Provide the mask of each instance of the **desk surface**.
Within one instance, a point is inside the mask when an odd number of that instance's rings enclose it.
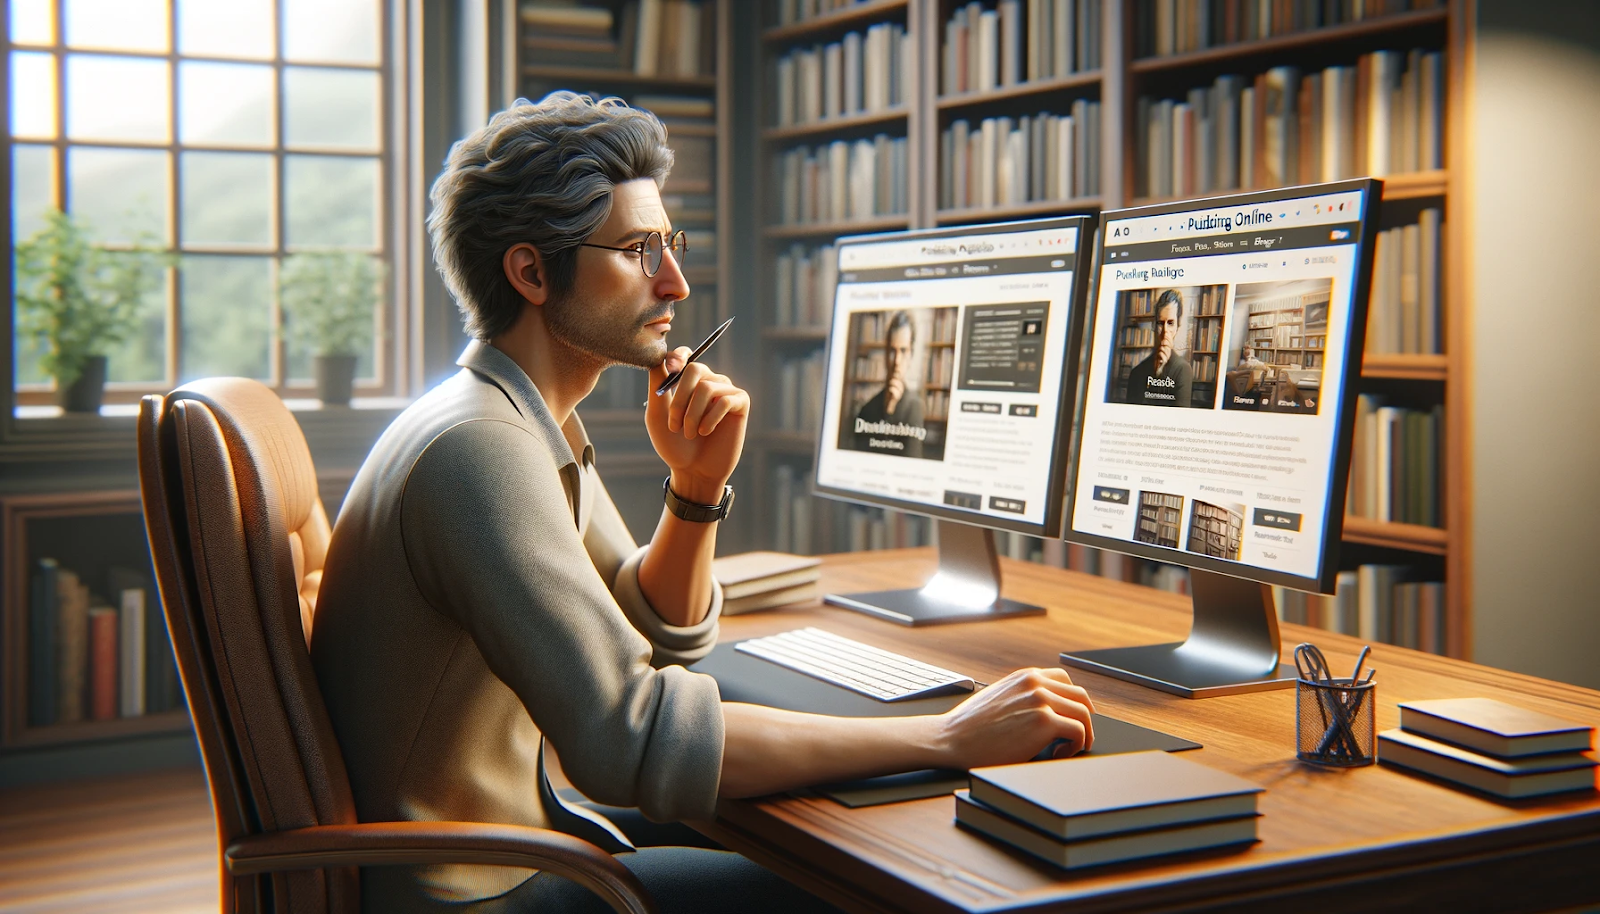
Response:
[[[1206,747],[1185,757],[1263,785],[1259,843],[1244,850],[1204,852],[1165,861],[1066,873],[954,826],[951,797],[851,810],[822,797],[796,795],[722,802],[717,820],[701,830],[852,911],[1026,911],[1273,910],[1445,910],[1550,910],[1600,900],[1600,793],[1504,803],[1380,765],[1341,771],[1320,770],[1295,761],[1293,689],[1192,701],[1075,669],[1071,672],[1104,713],[1199,741]],[[819,604],[723,619],[721,639],[738,640],[810,624],[990,681],[1021,666],[1056,666],[1058,651],[1183,640],[1189,627],[1187,598],[1101,578],[1003,559],[1006,596],[1047,606],[1047,616],[911,629]],[[1398,701],[1483,695],[1600,727],[1600,692],[1383,645],[1375,645],[1369,662],[1377,668],[1379,730],[1398,726]],[[930,575],[936,563],[931,549],[830,556],[823,567],[823,592],[851,592],[913,586]],[[1284,657],[1303,639],[1319,643],[1335,670],[1354,667],[1359,640],[1287,624],[1282,631]]]

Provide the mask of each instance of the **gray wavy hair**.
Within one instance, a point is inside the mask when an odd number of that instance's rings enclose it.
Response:
[[[614,185],[647,177],[662,185],[674,163],[674,154],[666,144],[666,130],[653,114],[611,97],[598,99],[567,91],[558,91],[533,104],[523,98],[494,116],[487,125],[454,144],[430,193],[432,209],[427,221],[437,268],[463,314],[468,335],[486,341],[505,331],[516,321],[526,303],[503,273],[504,252],[518,243],[530,243],[541,253],[552,294],[560,297],[571,289],[575,276],[577,247],[609,218]]]

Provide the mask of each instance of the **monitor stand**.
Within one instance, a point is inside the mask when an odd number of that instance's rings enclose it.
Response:
[[[904,625],[913,626],[996,619],[1044,614],[1045,608],[1000,597],[1000,569],[993,534],[990,529],[955,521],[937,520],[939,568],[922,588],[824,596],[824,602]]]
[[[1061,663],[1190,698],[1202,698],[1286,688],[1297,679],[1293,665],[1280,664],[1279,628],[1270,589],[1267,585],[1191,568],[1193,619],[1191,631],[1186,642],[1077,652],[1060,654]]]

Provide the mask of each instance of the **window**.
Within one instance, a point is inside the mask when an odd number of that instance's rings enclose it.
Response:
[[[389,13],[385,0],[10,0],[8,29],[13,238],[24,240],[40,227],[47,207],[58,207],[87,223],[96,239],[109,246],[154,242],[175,255],[165,281],[145,302],[136,337],[109,352],[107,400],[126,400],[206,375],[257,377],[288,396],[310,391],[312,349],[289,334],[275,288],[285,258],[301,251],[354,251],[389,264],[392,240],[384,228],[392,177],[386,138],[391,65],[387,58]],[[370,342],[358,358],[358,394],[394,391],[391,304],[375,309]],[[16,337],[17,403],[50,403],[52,382],[39,368],[40,341]],[[394,299],[392,276],[385,301]]]

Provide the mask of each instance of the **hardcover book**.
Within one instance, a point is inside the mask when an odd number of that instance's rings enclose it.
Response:
[[[1155,751],[1109,756],[1094,756],[972,769],[971,798],[1060,840],[1074,840],[1129,831],[1255,814],[1262,788],[1246,780],[1164,752]]]
[[[1586,751],[1592,747],[1593,727],[1517,707],[1497,700],[1484,698],[1463,698],[1407,702],[1399,704],[1403,730],[1441,740],[1501,758],[1514,758],[1545,753]]]
[[[1377,736],[1379,761],[1412,769],[1506,798],[1523,798],[1580,789],[1595,790],[1595,760],[1582,753],[1546,755],[1507,760],[1490,757],[1399,729],[1391,729]]]
[[[971,797],[968,791],[957,790],[956,796],[956,821],[962,825],[1066,869],[1073,869],[1121,862],[1181,852],[1256,841],[1258,815],[1253,813],[1226,819],[1124,833],[1068,842],[1038,831]]]
[[[755,551],[716,559],[713,563],[713,575],[723,588],[725,602],[817,581],[820,576],[820,559],[770,551]]]

